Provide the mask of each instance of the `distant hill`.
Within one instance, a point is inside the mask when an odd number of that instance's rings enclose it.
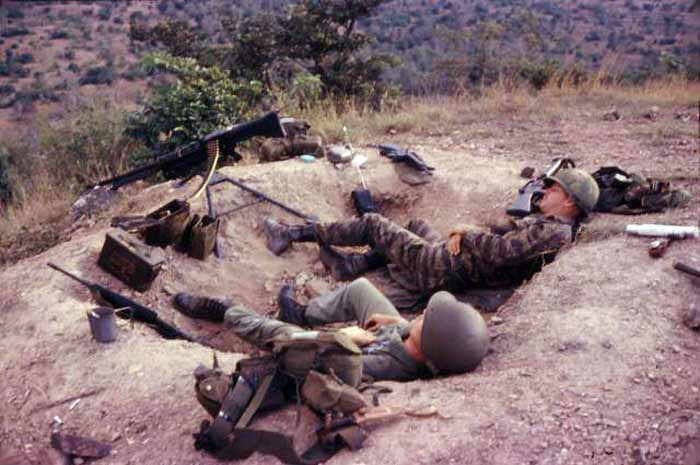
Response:
[[[387,73],[387,79],[396,81],[409,91],[429,89],[446,62],[451,60],[467,64],[488,59],[497,62],[516,57],[537,62],[553,60],[563,64],[578,63],[589,70],[604,67],[619,70],[628,69],[631,76],[649,74],[669,65],[700,70],[700,11],[691,12],[691,0],[640,1],[628,0],[491,0],[392,0],[380,6],[375,15],[362,21],[360,28],[377,39],[375,49],[398,55],[403,64]],[[144,46],[128,43],[129,21],[134,18],[153,24],[170,17],[189,20],[214,43],[223,42],[220,19],[229,14],[250,15],[260,11],[280,10],[288,2],[276,0],[214,0],[191,2],[180,0],[162,0],[157,2],[133,1],[30,2],[6,1],[0,7],[0,119],[4,122],[29,110],[33,105],[62,100],[73,91],[96,92],[95,87],[117,93],[121,102],[134,104],[143,96],[145,77],[139,65]]]

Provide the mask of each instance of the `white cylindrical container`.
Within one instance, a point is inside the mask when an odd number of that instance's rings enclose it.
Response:
[[[670,225],[648,224],[631,224],[626,226],[625,231],[629,234],[644,236],[681,238],[694,237],[700,237],[700,227],[696,226],[682,226]]]

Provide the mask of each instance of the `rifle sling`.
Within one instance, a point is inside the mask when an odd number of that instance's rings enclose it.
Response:
[[[257,389],[254,395],[243,414],[241,416],[236,424],[236,428],[243,428],[247,427],[250,421],[261,405],[267,393],[275,375],[275,371],[274,373],[267,374],[263,379],[260,385]]]

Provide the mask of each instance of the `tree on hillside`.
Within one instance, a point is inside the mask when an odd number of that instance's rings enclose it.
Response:
[[[282,13],[265,12],[256,15],[227,17],[222,23],[229,38],[221,44],[207,43],[189,24],[181,21],[167,21],[149,28],[135,21],[131,22],[130,39],[135,42],[145,42],[163,50],[149,56],[145,63],[150,71],[157,69],[172,74],[176,81],[157,86],[145,109],[132,115],[129,128],[130,134],[158,153],[199,138],[217,128],[249,119],[260,107],[264,95],[281,91],[301,105],[321,92],[341,100],[347,97],[359,98],[377,105],[389,89],[379,81],[383,67],[392,62],[389,57],[369,54],[364,49],[372,39],[356,30],[357,22],[387,0],[301,0]]]
[[[173,150],[178,146],[201,138],[210,132],[242,121],[251,117],[255,107],[260,101],[262,86],[259,81],[247,82],[236,82],[223,70],[216,66],[202,67],[192,58],[175,57],[165,53],[152,53],[144,61],[147,74],[156,69],[172,74],[176,78],[175,82],[157,85],[151,98],[142,110],[131,115],[128,126],[128,134],[143,143],[146,147],[157,152]]]
[[[270,89],[276,86],[284,87],[293,82],[295,75],[300,73],[314,75],[320,80],[324,93],[338,97],[353,96],[368,98],[388,90],[380,81],[383,68],[398,63],[392,56],[368,53],[367,47],[374,39],[357,30],[358,21],[366,17],[387,0],[301,0],[280,13],[265,11],[250,15],[235,14],[224,18],[222,24],[225,36],[222,44],[205,44],[204,38],[196,33],[189,24],[182,21],[165,21],[145,30],[142,24],[132,21],[130,31],[132,41],[146,42],[165,50],[172,55],[193,58],[203,66],[217,65],[227,70],[232,79],[260,80]]]

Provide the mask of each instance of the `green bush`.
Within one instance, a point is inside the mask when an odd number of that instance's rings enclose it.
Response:
[[[2,37],[11,37],[22,36],[31,34],[31,33],[28,29],[21,27],[17,28],[13,28],[7,29],[2,33]]]
[[[110,19],[112,12],[111,8],[107,6],[102,6],[98,11],[97,15],[99,19],[103,21],[107,21]]]
[[[114,69],[110,66],[95,66],[87,69],[84,75],[79,80],[79,85],[98,85],[111,84],[114,80]]]
[[[20,53],[14,60],[18,63],[25,64],[30,63],[34,61],[34,56],[30,53]]]
[[[596,31],[590,31],[585,35],[584,39],[588,42],[596,42],[601,40],[601,38],[598,32]]]
[[[23,199],[23,191],[21,187],[19,176],[13,160],[6,147],[0,146],[0,203],[20,203]]]
[[[69,37],[69,35],[67,31],[59,29],[52,31],[49,37],[50,40],[54,40],[65,39]]]
[[[9,8],[7,12],[7,18],[12,19],[21,19],[25,17],[24,13],[19,9],[15,8]]]
[[[519,76],[529,83],[535,90],[540,90],[546,86],[559,68],[559,63],[555,61],[547,61],[543,63],[535,63],[528,61],[520,62],[518,72]]]
[[[147,56],[144,62],[145,72],[159,70],[171,73],[178,79],[172,84],[158,86],[144,110],[130,115],[128,125],[128,133],[147,147],[156,151],[173,149],[181,144],[197,140],[210,132],[248,119],[253,115],[261,97],[262,83],[254,82],[238,83],[232,80],[228,74],[217,66],[201,67],[193,58],[180,58],[161,53],[155,53]]]
[[[15,92],[15,87],[9,84],[0,84],[0,95],[6,96]]]
[[[67,68],[70,71],[76,74],[80,72],[80,67],[75,63],[70,63]]]

